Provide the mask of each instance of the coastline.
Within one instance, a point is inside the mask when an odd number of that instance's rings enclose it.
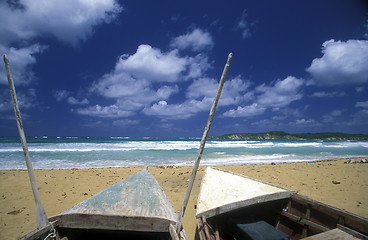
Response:
[[[363,193],[368,193],[368,164],[355,163],[345,164],[348,159],[330,159],[326,160],[292,163],[245,165],[228,165],[216,167],[238,173],[283,187],[297,191],[301,194],[364,217],[368,218],[368,195]],[[143,166],[108,168],[39,170],[35,171],[42,202],[48,216],[53,216],[73,206],[83,200],[113,184],[141,170]],[[26,170],[0,170],[0,239],[15,239],[33,230],[36,226],[34,201]],[[185,194],[187,183],[192,170],[192,166],[148,166],[149,170],[155,177],[178,212]],[[205,167],[201,166],[199,169],[184,219],[184,227],[190,240],[195,238],[195,206],[201,180]]]

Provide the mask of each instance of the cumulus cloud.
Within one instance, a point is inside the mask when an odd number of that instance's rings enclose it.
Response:
[[[121,127],[131,126],[139,124],[140,122],[139,120],[123,119],[119,120],[112,121],[114,122],[112,123],[114,126]]]
[[[29,88],[25,90],[21,90],[17,92],[17,98],[19,106],[20,109],[23,110],[28,109],[35,108],[38,106],[36,90],[33,88]],[[5,96],[9,95],[8,97],[3,98],[0,104],[0,111],[8,111],[13,109],[13,106],[10,95],[9,91],[2,92],[2,96],[7,95]]]
[[[235,78],[225,81],[221,97],[220,106],[235,104],[239,103],[244,97],[243,92],[247,90],[251,83],[247,80],[245,80],[240,76],[235,77]],[[193,81],[193,82],[188,88],[185,96],[189,99],[200,99],[205,97],[209,98],[213,98],[217,92],[218,86],[218,80],[211,78],[201,78]]]
[[[184,57],[179,56],[177,50],[162,52],[160,49],[154,48],[149,45],[140,45],[135,53],[131,55],[125,54],[120,57],[115,65],[114,69],[109,73],[105,74],[91,85],[89,89],[90,94],[97,94],[109,99],[115,100],[114,107],[105,107],[98,105],[78,109],[75,112],[80,114],[103,117],[104,113],[108,117],[113,117],[112,113],[118,109],[124,109],[124,111],[129,111],[129,116],[142,112],[148,115],[154,115],[160,117],[176,118],[171,116],[177,107],[188,114],[178,114],[181,118],[185,118],[198,112],[201,107],[201,103],[207,100],[201,99],[196,102],[187,102],[177,105],[172,105],[168,104],[164,107],[161,103],[165,103],[173,95],[179,92],[179,83],[185,81],[192,81],[197,77],[202,76],[210,66],[208,59],[205,55],[199,54],[193,57],[184,56]],[[116,118],[124,114],[117,114]],[[164,111],[170,111],[167,115]]]
[[[267,108],[263,106],[256,103],[242,107],[238,105],[237,109],[232,109],[227,111],[222,115],[225,117],[248,117],[255,116],[263,114],[266,110]]]
[[[344,111],[345,110],[336,109],[338,110],[334,110],[328,113],[323,116],[323,120],[322,121],[326,123],[332,123],[336,122],[336,118],[342,116],[342,115]]]
[[[212,99],[208,98],[205,98],[201,100],[187,100],[180,104],[169,104],[165,101],[160,101],[156,103],[149,107],[145,107],[143,110],[144,114],[152,116],[152,115],[160,118],[169,119],[186,119],[196,114],[201,111],[208,110],[212,103]]]
[[[59,102],[68,98],[72,93],[70,91],[64,90],[57,90],[55,91],[54,91],[53,95],[55,99]]]
[[[138,48],[136,53],[132,55],[122,55],[116,65],[115,70],[118,74],[123,72],[137,79],[144,79],[149,81],[164,82],[175,82],[180,80],[180,74],[185,71],[188,64],[188,62],[186,58],[179,57],[176,49],[166,53],[162,53],[159,49],[151,47],[150,45],[140,45]]]
[[[192,79],[201,77],[206,74],[204,73],[208,70],[212,68],[212,64],[207,56],[203,54],[199,54],[193,57],[189,57],[187,58],[188,68],[188,73],[187,73],[185,78],[188,79]]]
[[[225,112],[222,116],[229,117],[246,117],[259,115],[264,113],[268,108],[277,109],[288,106],[291,103],[302,98],[301,88],[304,84],[304,80],[290,76],[282,80],[279,80],[274,83],[270,85],[263,84],[255,88],[252,94],[254,97],[254,103],[250,105],[243,106],[239,106],[235,109],[232,109]]]
[[[181,50],[185,49],[189,49],[193,51],[200,51],[213,48],[214,42],[210,33],[203,30],[199,28],[195,28],[192,32],[189,32],[183,35],[179,36],[175,38],[171,41],[171,47],[180,49]]]
[[[170,104],[165,101],[159,101],[150,106],[144,108],[143,113],[150,116],[154,115],[160,118],[171,119],[185,119],[191,117],[199,112],[208,111],[213,102],[213,100],[218,88],[218,80],[211,78],[200,78],[193,81],[193,83],[188,86],[186,93],[186,100],[180,104]],[[249,87],[250,83],[238,76],[237,77],[226,81],[223,89],[219,106],[226,106],[239,103],[244,97],[242,93],[244,91]]]
[[[183,81],[182,75],[188,67],[188,63],[186,58],[181,58],[177,55],[175,50],[167,53],[163,53],[158,49],[153,48],[148,45],[140,45],[134,55],[126,55],[118,60],[113,71],[104,75],[90,87],[90,92],[98,94],[107,98],[114,99],[117,101],[117,106],[119,107],[136,111],[155,101],[166,100],[179,91],[178,86],[173,82]]]
[[[262,94],[258,96],[257,102],[261,105],[267,107],[283,107],[289,104],[294,101],[302,98],[302,94],[300,92],[301,87],[304,83],[304,80],[289,76],[283,80],[279,80],[272,86],[268,86],[263,84],[256,88],[257,93],[258,92]]]
[[[312,97],[326,98],[331,97],[339,97],[346,96],[346,93],[342,91],[331,91],[333,92],[319,91],[321,92],[316,92],[312,94]]]
[[[11,70],[15,85],[20,85],[25,86],[29,84],[36,79],[31,67],[37,63],[36,56],[44,51],[46,47],[41,45],[37,44],[22,48],[5,47],[0,44],[0,52],[7,55],[10,63]],[[2,66],[0,69],[0,84],[7,84],[7,80],[5,70]]]
[[[290,122],[289,124],[291,125],[295,124],[294,125],[306,127],[305,126],[311,127],[314,126],[320,126],[321,124],[312,119],[306,119],[302,118],[304,119],[298,119],[294,122]]]
[[[81,100],[79,100],[76,98],[72,96],[72,92],[67,90],[55,90],[53,94],[54,98],[59,102],[66,100],[68,104],[75,105],[87,105],[89,104],[89,100],[85,98]]]
[[[67,102],[72,105],[85,105],[89,104],[89,100],[85,98],[81,100],[79,100],[74,97],[70,96],[69,98],[68,96]]]
[[[67,0],[55,2],[51,1],[31,0],[25,0],[21,1],[2,1],[0,4],[0,43],[4,44],[8,44],[14,41],[23,40],[28,40],[45,35],[50,35],[54,36],[60,40],[75,45],[80,41],[86,40],[93,32],[94,27],[103,23],[109,23],[122,11],[122,7],[114,0],[100,0],[94,1],[72,0]]]
[[[312,75],[313,79],[312,83],[317,85],[326,86],[349,85],[356,85],[363,84],[368,82],[368,40],[360,40],[336,41],[332,39],[323,43],[322,46],[323,57],[314,59],[311,64],[306,70]]]
[[[96,106],[92,106],[85,108],[80,108],[71,110],[81,115],[85,115],[97,117],[108,118],[128,117],[134,115],[134,112],[125,110],[116,105],[112,105],[106,106],[94,105]]]
[[[242,14],[237,23],[235,27],[234,28],[235,31],[240,31],[243,39],[246,39],[251,37],[251,30],[250,28],[252,24],[249,23],[247,17],[248,19],[248,15],[246,10],[243,10]]]
[[[357,102],[355,106],[358,107],[367,108],[368,110],[368,101],[364,101],[366,102]]]

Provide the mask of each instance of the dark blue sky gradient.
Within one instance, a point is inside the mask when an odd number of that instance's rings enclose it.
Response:
[[[14,10],[5,2],[0,3],[0,52],[9,56],[21,105],[26,134],[32,136],[67,136],[200,137],[210,109],[214,92],[228,54],[233,51],[234,56],[223,95],[210,134],[215,135],[237,132],[259,132],[279,130],[290,132],[331,132],[368,133],[368,6],[366,1],[334,0],[270,1],[117,1],[110,0],[109,4],[97,6],[81,4],[77,1],[66,1],[42,6],[36,1],[20,1],[25,10]],[[17,135],[16,123],[13,116],[3,65],[0,69],[0,136]],[[74,4],[74,9],[67,6],[68,2]],[[38,12],[41,7],[45,10],[42,15]],[[154,56],[162,60],[153,61]],[[195,67],[197,72],[190,70]]]

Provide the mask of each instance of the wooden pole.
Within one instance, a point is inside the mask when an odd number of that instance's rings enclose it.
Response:
[[[8,59],[6,55],[4,55],[3,58],[5,64],[10,92],[12,99],[14,110],[21,142],[29,176],[32,189],[36,205],[37,216],[37,220],[38,228],[42,228],[48,225],[48,219],[44,209],[41,203],[35,177],[32,166],[25,136],[19,108],[15,90],[14,83],[11,73]]]
[[[205,127],[201,141],[197,159],[194,165],[192,172],[187,190],[182,204],[178,222],[177,227],[177,232],[178,234],[181,230],[182,226],[182,222],[189,199],[193,186],[196,175],[200,162],[205,145],[213,118],[215,113],[216,109],[222,90],[231,61],[233,55],[231,52],[228,56],[228,58],[223,71],[219,84],[217,93],[210,111],[206,126]]]

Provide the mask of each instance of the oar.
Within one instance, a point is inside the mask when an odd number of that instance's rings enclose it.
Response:
[[[36,205],[37,216],[37,220],[38,228],[46,227],[48,223],[48,219],[44,209],[41,203],[36,182],[35,177],[30,159],[29,153],[25,136],[19,108],[12,76],[8,59],[5,54],[3,57],[7,74],[8,82],[13,104],[15,116],[17,123],[19,133],[23,149],[25,159],[32,188],[33,193]]]
[[[182,204],[178,222],[177,227],[176,229],[178,234],[180,233],[182,226],[182,222],[183,218],[188,202],[193,186],[196,175],[200,162],[205,145],[213,118],[215,113],[216,109],[222,90],[230,64],[233,55],[231,52],[228,56],[228,58],[223,71],[219,84],[217,93],[210,111],[206,126],[205,127],[201,141],[197,159],[194,165],[192,172],[187,190]]]

